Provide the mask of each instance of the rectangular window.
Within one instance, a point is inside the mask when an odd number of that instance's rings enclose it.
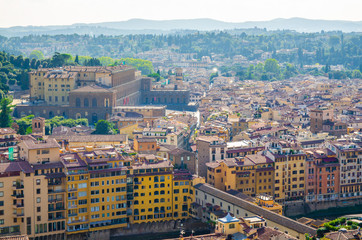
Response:
[[[87,212],[87,208],[79,208],[79,213],[86,213]]]
[[[49,154],[50,153],[49,149],[43,149],[42,152],[42,154]]]
[[[78,192],[78,197],[83,197],[87,196],[87,192],[85,191],[80,191],[82,192]]]

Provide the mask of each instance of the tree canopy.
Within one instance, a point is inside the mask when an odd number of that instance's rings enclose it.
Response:
[[[0,127],[3,128],[7,127],[11,127],[12,121],[12,117],[11,115],[13,106],[11,105],[12,101],[12,98],[8,97],[5,97],[1,99],[0,104],[0,110],[1,108],[0,117]]]
[[[115,128],[114,130],[113,124],[105,120],[99,120],[96,124],[96,130],[92,133],[95,134],[100,134],[111,135],[116,133]]]

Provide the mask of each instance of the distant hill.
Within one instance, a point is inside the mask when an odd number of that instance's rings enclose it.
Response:
[[[9,37],[16,36],[24,36],[32,34],[38,35],[45,34],[53,35],[62,34],[87,34],[98,35],[102,34],[107,35],[136,34],[171,34],[181,30],[197,30],[201,31],[222,30],[260,28],[265,28],[268,30],[293,30],[299,32],[309,32],[332,31],[355,32],[362,32],[362,21],[321,20],[315,20],[299,18],[281,19],[276,19],[268,21],[255,21],[235,23],[220,21],[207,18],[203,19],[169,20],[157,20],[131,19],[126,21],[83,24],[80,23],[71,25],[45,26],[21,26],[6,28],[0,28],[0,35]]]

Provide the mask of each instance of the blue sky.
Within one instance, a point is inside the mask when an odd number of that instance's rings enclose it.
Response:
[[[48,25],[67,25],[75,23],[85,23],[127,20],[133,18],[156,19],[156,20],[173,19],[210,18],[232,22],[241,22],[248,21],[269,20],[277,18],[283,18],[300,17],[314,19],[343,20],[362,21],[362,0],[251,0],[158,0],[46,0],[0,0],[0,27],[20,26],[35,25],[33,26]]]

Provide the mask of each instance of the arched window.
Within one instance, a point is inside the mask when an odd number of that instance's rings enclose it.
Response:
[[[92,100],[92,107],[97,107],[97,100],[98,99],[94,98]]]
[[[154,194],[155,195],[159,195],[159,191],[155,191]]]
[[[81,105],[81,103],[80,98],[76,98],[76,107],[80,107]]]
[[[165,200],[166,199],[162,198],[160,200],[161,204],[163,202],[165,202]]]
[[[154,199],[154,203],[159,203],[159,199]]]
[[[139,203],[138,199],[137,201],[136,199],[134,202],[134,205],[138,205]]]
[[[84,107],[89,107],[89,102],[88,98],[85,98],[84,101]]]

